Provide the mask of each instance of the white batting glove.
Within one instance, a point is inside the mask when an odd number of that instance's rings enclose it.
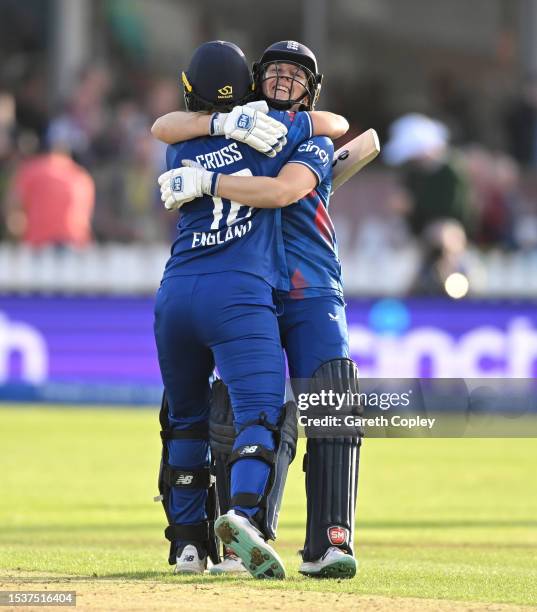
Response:
[[[256,101],[243,106],[237,106],[228,113],[214,113],[211,118],[210,135],[219,136],[224,135],[229,138],[242,142],[263,153],[270,157],[274,157],[286,145],[287,126],[267,115],[269,109],[266,101]]]
[[[191,160],[183,160],[182,162],[184,167],[173,169],[164,173],[157,178],[160,186],[161,198],[167,210],[177,210],[187,203],[206,194],[212,196],[216,195],[220,174],[205,170],[202,166]]]

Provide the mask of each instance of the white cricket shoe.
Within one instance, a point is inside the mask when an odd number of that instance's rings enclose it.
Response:
[[[231,574],[245,574],[249,576],[249,573],[242,562],[232,550],[227,547],[224,547],[224,558],[220,563],[213,565],[210,569],[210,574],[214,575]]]
[[[353,578],[357,570],[357,562],[355,558],[336,547],[330,547],[321,558],[315,561],[307,562],[303,562],[299,568],[299,572],[304,575],[311,577],[326,578]]]
[[[200,557],[198,550],[193,544],[186,544],[176,559],[176,565],[174,571],[175,574],[203,574],[207,566],[207,556],[205,555]]]
[[[235,554],[239,557],[250,574],[256,578],[263,579],[285,579],[285,568],[279,556],[269,544],[265,542],[260,531],[253,526],[247,518],[231,510],[226,514],[220,516],[215,523],[215,532],[225,545],[231,548]]]

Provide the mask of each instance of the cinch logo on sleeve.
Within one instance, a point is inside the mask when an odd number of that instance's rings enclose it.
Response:
[[[307,143],[303,143],[297,148],[298,152],[310,152],[319,157],[322,162],[324,166],[331,162],[331,158],[326,151],[313,143],[310,139]]]

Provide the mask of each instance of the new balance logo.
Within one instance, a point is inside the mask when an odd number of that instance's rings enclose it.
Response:
[[[288,41],[287,44],[287,48],[291,50],[295,50],[295,51],[299,49],[299,43],[294,41]]]
[[[183,181],[182,176],[177,176],[172,179],[172,183],[171,188],[172,186],[172,191],[177,192],[181,192],[183,189]]]
[[[338,321],[339,319],[339,314],[335,314],[335,315],[329,312],[328,314],[329,318],[333,321]]]
[[[258,447],[257,445],[252,445],[254,446],[246,446],[240,451],[240,455],[251,454],[255,453],[257,451]]]
[[[188,485],[192,484],[194,476],[190,474],[180,474],[175,483],[177,485]]]

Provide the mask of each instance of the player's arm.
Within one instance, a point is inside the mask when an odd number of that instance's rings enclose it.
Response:
[[[268,115],[268,105],[262,101],[256,101],[243,106],[237,106],[228,113],[219,113],[205,114],[194,112],[176,111],[163,116],[156,120],[151,129],[152,135],[156,138],[168,144],[173,144],[205,136],[224,136],[246,144],[270,157],[274,157],[286,144],[287,126]]]
[[[333,151],[333,143],[326,137],[317,137],[298,146],[276,177],[227,175],[209,171],[196,162],[179,158],[167,166],[173,169],[158,177],[161,188],[161,198],[166,208],[170,210],[179,209],[183,204],[203,195],[222,197],[245,205],[260,208],[281,208],[296,202],[310,192],[330,174]],[[304,112],[302,121],[309,123],[309,119]]]
[[[217,188],[217,195],[237,202],[242,204],[259,208],[280,208],[290,205],[305,196],[317,186],[317,178],[311,170],[301,164],[289,163],[283,167],[277,177],[242,177],[226,175],[220,176]]]
[[[313,135],[316,136],[326,136],[331,139],[334,140],[344,135],[349,130],[349,123],[343,116],[326,111],[311,111],[309,114],[312,121]]]
[[[222,135],[248,144],[257,150],[270,154],[270,147],[277,153],[285,143],[283,139],[287,131],[284,125],[267,116],[268,106],[262,100],[242,107],[236,107],[229,113],[220,113],[206,114],[193,112],[177,111],[169,113],[157,119],[151,128],[152,136],[168,144],[172,144],[200,137],[212,135]],[[313,111],[308,113],[312,124],[312,131],[311,136],[324,135],[334,140],[344,135],[349,130],[349,124],[343,116],[326,111]],[[249,127],[239,127],[238,123],[241,118],[248,123]]]
[[[211,115],[206,113],[182,111],[174,111],[160,117],[155,121],[151,129],[152,135],[157,139],[162,141],[167,144],[172,144],[210,135],[210,131]]]
[[[186,160],[182,162],[185,167],[172,169],[159,177],[159,183],[161,187],[161,198],[167,210],[175,210],[197,197],[208,195],[226,198],[244,205],[260,208],[282,208],[299,200],[316,187],[318,179],[312,170],[302,164],[288,163],[281,170],[277,177],[246,177],[226,175],[208,171],[193,162]]]

